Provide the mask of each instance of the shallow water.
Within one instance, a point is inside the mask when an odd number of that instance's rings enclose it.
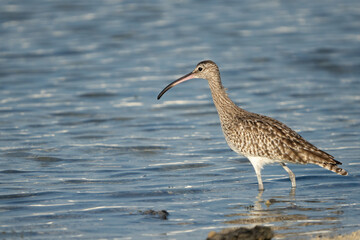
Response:
[[[360,199],[359,187],[360,155],[360,3],[356,1],[298,1],[294,2],[280,1],[228,1],[224,3],[201,1],[109,1],[1,1],[0,20],[0,156],[0,229],[2,238],[49,239],[99,239],[144,239],[149,238],[172,239],[205,239],[209,231],[229,227],[263,225],[272,226],[278,239],[300,238],[329,233],[346,233],[359,229]],[[262,173],[266,192],[258,194],[255,174],[247,159],[232,152],[225,143],[206,81],[196,80],[182,84],[166,93],[159,102],[156,95],[170,82],[192,70],[196,63],[210,58],[219,64],[223,81],[232,99],[247,110],[268,115],[284,122],[314,144],[336,157],[350,173],[347,177],[339,176],[315,166],[290,166],[296,175],[298,187],[295,193],[290,191],[290,182],[285,171],[279,166],[267,166]],[[167,220],[143,213],[148,209],[167,210],[170,214]]]

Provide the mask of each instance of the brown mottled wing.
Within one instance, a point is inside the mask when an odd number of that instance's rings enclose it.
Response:
[[[336,165],[341,163],[335,160],[333,156],[319,149],[307,141],[294,131],[282,123],[272,118],[257,114],[252,113],[243,118],[240,115],[236,122],[237,123],[235,128],[237,133],[232,134],[241,135],[242,140],[236,143],[238,148],[242,154],[250,156],[262,156],[277,160],[282,160],[294,163],[306,164],[309,163],[321,165],[325,164]],[[236,137],[235,135],[227,137]]]

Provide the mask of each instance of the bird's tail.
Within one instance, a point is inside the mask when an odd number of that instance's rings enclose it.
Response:
[[[340,175],[346,176],[347,174],[348,176],[348,172],[345,170],[337,166],[337,164],[325,163],[316,163],[320,166],[324,168]]]

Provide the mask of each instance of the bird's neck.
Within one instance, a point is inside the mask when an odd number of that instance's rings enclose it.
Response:
[[[225,117],[231,117],[236,115],[245,110],[244,110],[240,108],[231,100],[226,92],[226,90],[223,86],[220,79],[217,81],[209,81],[209,84],[214,104],[220,117],[220,118]]]

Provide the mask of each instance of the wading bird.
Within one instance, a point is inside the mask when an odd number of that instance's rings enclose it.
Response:
[[[196,78],[206,79],[209,85],[214,103],[218,113],[223,133],[230,148],[234,151],[248,158],[254,168],[257,177],[259,190],[264,190],[261,174],[262,167],[267,164],[279,163],[289,175],[293,188],[297,187],[294,173],[288,168],[287,163],[306,164],[315,164],[341,175],[348,175],[348,172],[337,166],[342,164],[329,154],[319,149],[315,146],[307,141],[294,131],[284,124],[272,118],[258,114],[249,112],[237,106],[228,96],[225,89],[222,84],[218,67],[213,61],[207,60],[199,63],[193,71],[171,83],[162,90],[156,99],[160,99],[165,92],[180,83]]]

